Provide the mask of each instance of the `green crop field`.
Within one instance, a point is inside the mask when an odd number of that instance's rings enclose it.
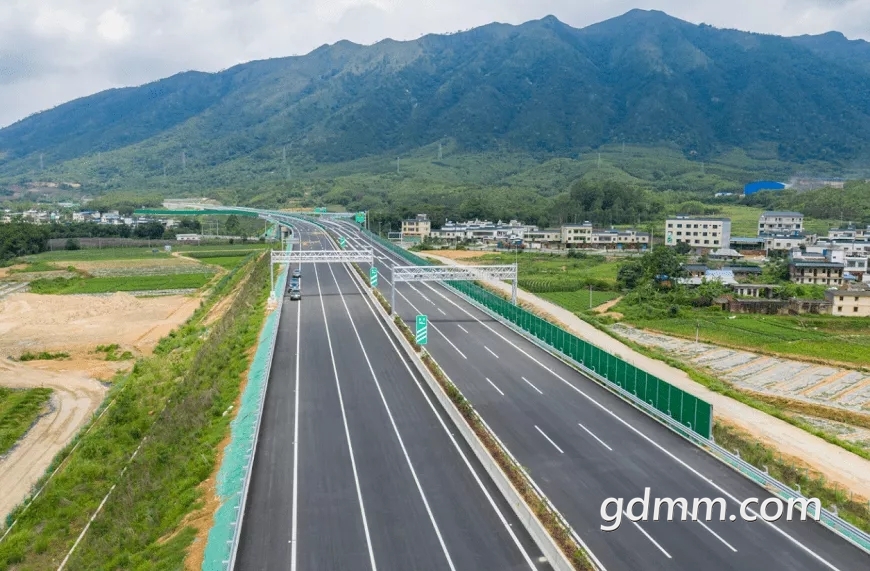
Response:
[[[586,289],[591,285],[598,290],[612,290],[616,288],[617,261],[606,260],[604,256],[586,255],[579,257],[569,257],[565,255],[531,253],[525,252],[518,255],[511,253],[486,254],[472,259],[474,263],[489,264],[511,264],[518,260],[518,279],[520,287],[534,293],[563,291],[568,292]]]
[[[20,390],[0,387],[0,455],[6,454],[34,423],[45,405],[48,401],[52,393],[51,389],[43,388]]]
[[[280,250],[280,242],[270,243],[250,242],[242,244],[218,244],[196,245],[185,244],[173,247],[173,251],[188,255],[191,253],[202,253],[220,251],[237,252],[236,256],[251,251],[260,251],[264,249],[275,248]]]
[[[22,257],[23,260],[31,263],[44,262],[75,261],[94,261],[140,259],[162,257],[167,258],[171,256],[160,249],[156,254],[149,248],[123,248],[86,249],[78,250],[60,250],[45,252],[39,254]]]
[[[612,291],[591,291],[591,298],[592,302],[590,306],[590,292],[581,290],[570,292],[559,292],[539,293],[538,296],[576,313],[583,312],[619,297],[620,293]]]
[[[198,257],[197,260],[204,264],[210,264],[217,265],[226,269],[232,269],[244,260],[247,256],[219,256],[215,257]]]
[[[740,348],[750,351],[771,352],[800,359],[805,358],[827,360],[861,366],[870,366],[870,318],[842,318],[830,316],[788,316],[736,315],[733,319],[726,313],[707,310],[689,310],[686,317],[651,320],[639,320],[625,319],[635,325],[694,340],[697,326],[700,341]],[[614,310],[619,311],[619,305]]]
[[[212,278],[212,274],[195,273],[193,274],[156,275],[147,275],[131,277],[71,278],[40,279],[30,283],[30,292],[40,294],[90,294],[133,291],[168,290],[181,289],[197,289],[205,285]]]

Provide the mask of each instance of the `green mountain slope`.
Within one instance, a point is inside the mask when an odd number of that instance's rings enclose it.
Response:
[[[430,35],[408,43],[386,40],[369,47],[342,41],[301,56],[250,62],[216,74],[184,73],[141,87],[108,91],[62,105],[0,130],[0,178],[21,180],[52,176],[106,185],[160,186],[164,172],[187,185],[222,185],[247,181],[287,168],[282,159],[285,149],[294,174],[311,172],[317,165],[412,153],[426,146],[449,141],[458,152],[511,152],[543,158],[574,155],[607,144],[670,144],[687,156],[703,159],[740,147],[763,158],[792,162],[822,161],[852,165],[870,155],[866,133],[870,131],[870,51],[866,42],[852,42],[837,34],[784,38],[694,25],[658,12],[634,10],[623,16],[578,30],[550,17],[517,26],[493,24],[454,35]],[[38,172],[41,153],[47,172]]]

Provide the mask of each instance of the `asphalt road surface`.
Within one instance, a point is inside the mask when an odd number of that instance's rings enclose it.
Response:
[[[302,265],[302,301],[284,301],[241,536],[236,568],[246,571],[286,569],[303,571],[420,570],[529,570],[550,568],[461,438],[388,331],[344,264],[315,263]],[[333,249],[323,232],[301,222],[298,229],[302,249]]]
[[[416,314],[429,315],[428,351],[460,389],[563,515],[607,570],[678,570],[853,571],[870,569],[870,556],[813,521],[749,522],[740,517],[740,501],[759,497],[759,503],[749,506],[750,516],[770,494],[610,393],[602,387],[436,283],[401,283],[396,289],[396,309],[413,331]],[[631,521],[625,516],[616,530],[603,532],[602,504],[609,498],[623,498],[623,514],[630,499],[644,496],[645,488],[650,488],[650,520],[657,498],[685,498],[690,508],[696,498],[721,499],[726,508],[725,520],[720,521],[720,504],[714,505],[713,520],[680,521],[679,509],[674,521],[666,521],[666,505],[658,521]],[[374,244],[381,292],[391,299],[390,266],[410,264],[378,244]],[[349,239],[349,247],[369,247],[369,241],[349,223],[330,223]],[[607,515],[616,514],[616,506],[609,505]]]

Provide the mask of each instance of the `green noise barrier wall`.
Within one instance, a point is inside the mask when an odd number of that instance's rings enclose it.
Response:
[[[709,440],[712,435],[712,405],[656,377],[529,312],[472,282],[445,282],[445,283],[494,313],[500,316],[571,359],[646,403],[702,437]],[[362,231],[385,247],[415,265],[433,265],[425,259],[367,231]]]

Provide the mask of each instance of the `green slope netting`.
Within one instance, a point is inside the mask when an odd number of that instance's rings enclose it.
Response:
[[[712,405],[642,370],[550,323],[471,282],[445,282],[486,308],[518,326],[538,339],[647,403],[708,440],[712,434]],[[428,261],[365,230],[364,232],[385,247],[416,265],[432,265]]]

